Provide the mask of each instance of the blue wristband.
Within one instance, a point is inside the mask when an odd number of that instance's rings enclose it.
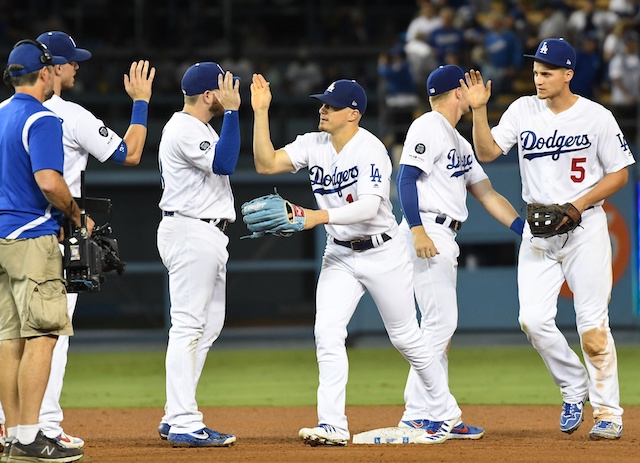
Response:
[[[509,228],[519,235],[522,236],[524,227],[524,221],[521,217],[517,217],[512,223]]]
[[[136,124],[142,125],[146,127],[147,125],[148,106],[148,102],[141,100],[136,100],[133,104],[131,119],[131,125]]]

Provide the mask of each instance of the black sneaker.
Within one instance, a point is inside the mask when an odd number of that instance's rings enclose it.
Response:
[[[63,463],[76,461],[83,457],[83,450],[74,448],[65,448],[54,440],[48,438],[39,430],[35,440],[32,444],[25,445],[16,440],[11,446],[9,461],[16,462],[24,461],[57,462]]]

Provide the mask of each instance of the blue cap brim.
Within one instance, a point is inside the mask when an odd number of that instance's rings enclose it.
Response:
[[[52,55],[52,64],[55,65],[59,65],[66,64],[68,61],[65,57]]]
[[[92,56],[91,51],[90,53],[87,49],[76,48],[74,52],[74,55],[69,61],[81,62],[90,59]]]
[[[342,103],[332,98],[332,95],[324,94],[311,94],[310,97],[318,100],[328,105],[336,108],[341,109],[348,107]]]
[[[565,65],[561,65],[550,61],[551,60],[546,60],[534,55],[524,54],[526,55],[522,55],[526,58],[531,58],[537,61],[553,66],[555,66],[568,69],[574,69],[570,67]]]

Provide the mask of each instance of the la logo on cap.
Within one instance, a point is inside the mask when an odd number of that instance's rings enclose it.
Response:
[[[332,82],[326,90],[328,92],[332,92],[335,88],[335,81],[333,84]]]
[[[542,54],[547,54],[549,49],[548,48],[546,40],[542,45],[539,51]]]

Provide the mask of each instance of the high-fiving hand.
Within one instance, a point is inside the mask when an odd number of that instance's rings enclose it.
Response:
[[[488,80],[485,86],[480,70],[478,71],[472,69],[465,74],[465,79],[461,84],[461,89],[463,94],[467,99],[472,109],[477,109],[486,105],[491,95],[491,80]]]

